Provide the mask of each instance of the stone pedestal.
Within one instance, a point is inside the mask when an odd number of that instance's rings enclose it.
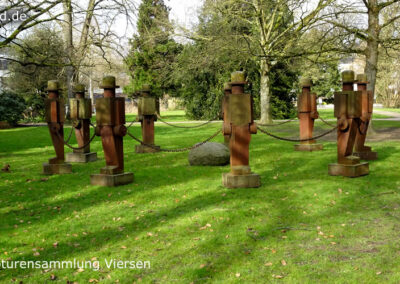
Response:
[[[149,147],[144,145],[136,145],[135,148],[135,152],[138,153],[142,153],[140,154],[147,153],[153,153],[160,152],[160,146],[157,146],[153,145],[153,147]]]
[[[362,176],[370,174],[369,173],[369,165],[368,161],[363,163],[356,164],[352,165],[340,164],[337,163],[329,165],[329,175],[336,176],[342,176],[349,177],[353,178]]]
[[[97,161],[97,153],[93,152],[89,153],[67,153],[66,158],[66,162],[73,163],[85,163]]]
[[[110,175],[102,174],[95,174],[91,175],[91,184],[93,185],[111,187],[120,186],[132,183],[134,179],[134,174],[132,173],[123,173],[121,174]]]
[[[60,174],[71,174],[72,172],[72,168],[71,164],[65,163],[58,164],[54,164],[44,163],[43,166],[43,174],[47,175]]]
[[[245,175],[235,175],[231,173],[224,173],[222,176],[222,182],[224,187],[229,188],[257,188],[261,186],[261,179],[259,175],[254,173],[252,173]]]
[[[377,160],[378,158],[378,153],[376,152],[371,151],[368,151],[364,152],[354,152],[353,155],[358,157],[362,160],[370,161],[373,160]]]
[[[323,146],[322,144],[318,144],[314,143],[315,144],[298,144],[294,145],[294,146],[295,151],[306,151],[310,152],[315,151],[319,151],[323,150]]]

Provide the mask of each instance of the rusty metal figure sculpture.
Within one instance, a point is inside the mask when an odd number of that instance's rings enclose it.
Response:
[[[372,151],[371,147],[365,145],[366,138],[368,130],[369,125],[372,117],[373,107],[373,102],[374,100],[372,91],[367,91],[367,86],[368,82],[366,74],[358,74],[357,77],[357,89],[362,92],[362,113],[359,127],[359,131],[357,132],[355,146],[354,151],[354,155],[359,157],[363,160],[376,160],[378,157],[377,152]]]
[[[74,149],[72,153],[68,153],[66,159],[67,162],[85,163],[89,162],[93,162],[97,160],[97,153],[90,152],[90,128],[92,113],[92,104],[91,99],[85,98],[85,86],[82,84],[78,84],[74,86],[75,99],[70,99],[70,115],[73,125],[77,142],[80,149]]]
[[[97,123],[96,130],[96,135],[101,136],[103,149],[106,162],[106,166],[100,170],[100,174],[91,175],[91,184],[105,186],[116,186],[128,184],[133,182],[133,173],[124,173],[123,137],[128,133],[125,124],[125,98],[116,98],[116,88],[115,77],[111,76],[108,76],[103,78],[101,86],[104,90],[104,97],[96,100],[96,119]]]
[[[353,71],[344,71],[342,74],[343,91],[335,93],[334,101],[335,113],[335,117],[337,117],[338,132],[337,133],[337,150],[338,154],[337,163],[329,165],[329,174],[334,176],[357,177],[369,174],[369,163],[360,163],[360,158],[354,155],[353,151],[357,133],[359,131],[360,119],[362,115],[362,91],[354,91],[355,76]]]
[[[138,119],[141,123],[142,133],[142,139],[144,144],[136,145],[136,153],[152,153],[160,151],[160,147],[154,145],[155,131],[154,124],[157,119],[156,108],[156,100],[151,94],[150,85],[143,85],[142,89],[140,92],[141,97],[140,97],[138,105]],[[152,145],[152,147],[145,146],[147,145]]]
[[[46,119],[50,133],[52,141],[56,154],[56,158],[49,159],[48,163],[43,164],[43,173],[48,175],[57,174],[67,174],[72,172],[71,164],[65,163],[64,148],[64,137],[63,128],[65,117],[64,101],[60,96],[60,86],[58,81],[54,80],[48,82],[48,88],[47,86],[48,97],[45,101],[45,107]]]
[[[311,139],[313,136],[314,122],[319,116],[317,109],[317,99],[316,94],[311,94],[312,81],[308,78],[304,78],[301,80],[302,92],[299,96],[298,101],[298,113],[300,133],[300,139],[303,140],[307,140],[297,144],[294,146],[296,151],[316,151],[324,149],[322,144],[317,144],[315,140],[308,140],[306,139]]]
[[[230,136],[230,148],[231,156],[230,160],[231,168],[231,172],[223,174],[223,186],[230,188],[252,188],[261,186],[260,176],[254,173],[252,173],[249,164],[249,149],[251,138],[251,134],[257,134],[257,127],[253,119],[252,99],[250,94],[244,94],[245,77],[243,72],[234,72],[231,77],[231,81],[232,92],[229,96],[229,124],[224,123],[223,130],[223,134]]]

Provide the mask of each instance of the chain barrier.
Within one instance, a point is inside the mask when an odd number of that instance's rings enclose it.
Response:
[[[169,152],[169,153],[173,152],[175,153],[180,152],[184,152],[192,150],[197,148],[205,144],[213,139],[219,135],[222,131],[223,130],[218,130],[218,131],[208,138],[202,142],[195,145],[191,147],[182,148],[172,149],[168,149],[160,148],[157,146],[149,144],[144,143],[143,141],[139,139],[129,132],[127,132],[127,135],[131,137],[134,140],[138,142],[142,145],[162,152]]]
[[[71,130],[68,137],[66,141],[68,143],[70,140],[71,139],[74,128],[75,127],[71,126]]]
[[[218,115],[212,119],[204,123],[194,126],[183,126],[172,124],[162,119],[160,115],[158,113],[157,115],[158,119],[163,123],[169,126],[179,128],[187,128],[189,129],[198,128],[209,124],[218,118],[219,118],[219,115]]]
[[[337,127],[335,125],[330,123],[325,120],[320,116],[319,115],[319,119],[325,124],[331,127]]]
[[[128,130],[134,123],[140,122],[136,120],[136,119],[132,121],[127,127]]]
[[[61,136],[59,132],[56,132],[58,137],[62,140],[63,140],[64,145],[73,150],[81,150],[88,146],[94,139],[96,137],[96,133],[95,132],[87,143],[86,143],[81,147],[74,147],[69,144],[69,140],[67,141],[64,140],[62,136]],[[91,123],[90,124],[95,130],[95,126]]]
[[[305,142],[315,140],[323,137],[335,131],[339,127],[335,126],[334,128],[322,134],[311,138],[305,139],[294,139],[290,138],[280,137],[271,133],[266,130],[263,129],[259,127],[256,128],[261,132],[273,138],[284,141],[293,142]]]
[[[257,125],[267,127],[271,127],[283,125],[296,120],[298,119],[294,118],[280,123],[274,124],[263,124],[257,123]]]

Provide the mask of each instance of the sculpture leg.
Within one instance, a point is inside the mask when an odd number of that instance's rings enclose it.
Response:
[[[357,152],[361,152],[370,151],[371,149],[371,147],[365,146],[366,136],[367,136],[367,132],[369,125],[369,121],[362,122],[361,120],[360,124],[359,131],[357,131],[356,141],[355,144],[355,151]]]
[[[301,140],[308,139],[312,138],[313,125],[313,121],[310,116],[310,113],[301,113],[299,114],[300,120],[300,138]],[[313,140],[308,140],[310,141],[306,141],[300,142],[303,144],[308,144],[315,143],[315,141]]]
[[[53,145],[56,153],[56,157],[49,159],[49,162],[43,164],[43,174],[49,175],[58,174],[67,174],[72,173],[72,169],[71,164],[65,163],[64,154],[64,150],[63,125],[60,123],[48,123],[49,130]]]
[[[352,155],[356,136],[358,129],[358,122],[354,119],[347,119],[348,127],[346,131],[338,130],[338,141],[337,145],[338,149],[338,163],[343,164],[358,164],[360,160],[359,158]]]
[[[142,124],[142,131],[143,143],[144,141],[147,145],[148,144],[154,145],[154,116],[149,116],[145,115],[144,118],[144,120]]]
[[[299,117],[300,139],[302,140],[306,140],[308,141],[303,141],[298,144],[294,145],[295,150],[298,151],[318,151],[323,149],[323,145],[322,144],[318,144],[317,145],[316,140],[307,140],[313,137],[314,121],[315,120],[311,118],[311,113],[299,113]]]
[[[121,143],[114,137],[113,132],[113,128],[110,126],[103,126],[101,129],[101,136],[103,149],[106,162],[106,167],[101,169],[101,173],[111,175],[121,173],[123,172],[123,166],[119,162],[121,158],[121,151],[118,151]]]
[[[347,128],[343,130],[338,129],[338,139],[337,143],[338,159],[338,163],[329,165],[329,174],[335,176],[357,177],[369,174],[369,163],[360,163],[360,158],[352,154],[355,142],[355,139],[358,128],[359,119],[346,119],[347,123]]]
[[[86,129],[87,132],[88,128],[85,129],[84,124],[82,122],[79,127],[75,128],[75,134],[79,148],[86,144],[89,140],[87,136],[88,136],[85,132]],[[74,153],[87,153],[90,151],[90,147],[88,144],[86,147],[78,150],[74,150]]]
[[[355,141],[354,155],[355,155],[361,158],[359,159],[366,160],[376,160],[378,157],[377,152],[372,151],[371,147],[367,146],[365,146],[366,136],[367,138],[367,132],[369,125],[369,120],[365,121],[365,122],[361,121],[360,128],[357,132],[356,143]]]
[[[90,120],[86,119],[80,121],[79,125],[74,129],[78,145],[79,148],[86,145],[83,149],[74,149],[72,153],[68,153],[66,156],[66,161],[69,162],[80,163],[84,163],[93,162],[97,160],[97,153],[93,152],[90,152],[90,145],[88,144],[90,140]]]
[[[155,116],[153,115],[144,115],[143,117],[143,121],[141,122],[143,142],[148,145],[153,145],[153,147],[149,147],[145,145],[138,145],[135,147],[136,151],[136,153],[153,153],[158,152],[160,151],[160,147],[154,145],[155,141],[155,128],[154,124],[155,120]]]
[[[251,135],[249,131],[249,126],[248,125],[244,126],[232,126],[232,135],[230,140],[231,156],[231,163],[232,173],[237,174],[245,174],[250,173],[249,160],[249,147],[251,139]]]
[[[63,125],[59,123],[49,123],[48,125],[54,149],[55,149],[56,157],[49,160],[50,165],[51,164],[57,164],[64,163],[64,143],[63,139],[64,135],[63,130]]]

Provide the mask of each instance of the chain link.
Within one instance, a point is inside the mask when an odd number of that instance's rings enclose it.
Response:
[[[75,127],[71,126],[71,130],[68,137],[66,141],[68,143],[70,140],[71,139],[74,128]]]
[[[296,120],[298,119],[294,118],[280,123],[274,124],[263,124],[257,123],[257,125],[267,127],[271,127],[283,125],[291,122]]]
[[[305,139],[294,139],[290,138],[280,137],[271,133],[266,130],[263,129],[259,127],[256,128],[259,130],[263,133],[273,138],[284,141],[293,142],[305,142],[315,140],[323,137],[335,131],[339,127],[335,126],[334,128],[322,134],[311,138]]]
[[[219,118],[219,115],[218,115],[212,119],[204,123],[194,126],[181,126],[173,124],[172,124],[162,119],[160,115],[158,113],[157,115],[158,119],[163,123],[169,126],[179,128],[189,128],[187,129],[194,128],[198,128],[209,124],[218,118]]]
[[[319,118],[322,122],[331,127],[335,127],[336,126],[332,124],[323,119],[320,115]]]
[[[94,133],[90,139],[86,144],[81,147],[74,147],[69,144],[69,140],[65,141],[58,131],[57,130],[57,135],[59,138],[59,139],[63,140],[64,145],[73,150],[81,150],[88,146],[94,139],[96,137],[96,133]],[[95,130],[95,126],[91,123],[90,124]]]
[[[136,120],[136,119],[132,121],[127,127],[128,130],[134,123],[140,122]]]
[[[191,147],[182,148],[172,149],[167,149],[161,148],[157,146],[149,144],[144,143],[143,141],[139,139],[129,132],[126,134],[129,136],[134,140],[140,143],[141,145],[157,150],[157,151],[175,153],[180,152],[184,152],[192,150],[197,148],[205,144],[213,139],[219,135],[222,131],[223,130],[218,130],[218,131],[208,138],[202,142],[195,145]]]

